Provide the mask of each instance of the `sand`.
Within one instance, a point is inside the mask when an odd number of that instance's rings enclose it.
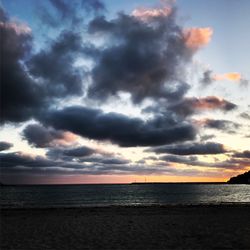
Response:
[[[39,249],[45,250],[48,249],[65,249],[69,250],[74,249],[187,249],[250,249],[250,205],[227,205],[219,206],[212,205],[208,206],[173,206],[151,207],[118,207],[96,208],[62,208],[40,209],[1,209],[1,250],[10,249],[20,250]]]

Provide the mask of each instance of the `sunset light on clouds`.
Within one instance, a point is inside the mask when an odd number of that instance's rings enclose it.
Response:
[[[150,9],[140,8],[133,10],[132,15],[143,20],[148,20],[146,19],[157,17],[164,16],[168,16],[172,12],[172,8],[170,7],[164,7],[162,8],[152,8]]]
[[[246,35],[241,39],[245,23],[250,22],[245,10],[250,8],[248,0],[235,1],[232,6],[221,0],[227,10],[222,18],[220,11],[220,4],[215,1],[206,1],[203,6],[198,0],[160,1],[125,1],[120,4],[116,1],[106,0],[65,1],[61,0],[32,1],[28,0],[13,1],[1,0],[0,5],[0,27],[3,37],[1,42],[3,58],[1,62],[2,79],[1,88],[1,123],[0,140],[1,181],[8,183],[126,183],[143,180],[172,182],[211,181],[223,181],[234,175],[250,170],[249,145],[250,112],[249,91],[250,72],[246,65],[250,64],[247,47],[250,42],[250,36]],[[234,26],[231,14],[240,18]]]
[[[236,72],[231,72],[233,73],[217,74],[213,76],[214,80],[227,80],[234,81],[238,81],[242,78],[241,74]]]
[[[212,37],[213,33],[213,29],[209,27],[205,27],[207,28],[191,28],[184,30],[184,37],[186,46],[192,49],[196,50],[202,47],[207,45],[210,41]]]

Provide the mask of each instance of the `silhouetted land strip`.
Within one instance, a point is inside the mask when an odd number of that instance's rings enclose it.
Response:
[[[227,182],[230,184],[250,184],[250,171],[249,171],[247,172],[246,172],[237,176],[230,178],[231,179]]]
[[[56,249],[64,250],[73,249],[177,249],[249,249],[250,245],[250,205],[217,205],[175,206],[123,207],[75,208],[29,209],[1,209],[1,244],[0,249],[16,250],[25,249]]]
[[[130,184],[135,185],[150,184],[154,185],[157,184],[157,185],[164,184],[186,184],[184,185],[189,184],[202,184],[200,185],[209,184],[228,184],[225,182],[133,182]]]

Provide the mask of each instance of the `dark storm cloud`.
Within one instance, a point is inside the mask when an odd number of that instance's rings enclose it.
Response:
[[[240,124],[230,121],[226,120],[212,119],[206,119],[202,122],[205,127],[215,129],[227,131],[231,131],[233,129],[238,129],[240,126]]]
[[[240,158],[250,158],[250,151],[249,150],[245,150],[247,151],[240,152],[233,154],[233,157]]]
[[[80,55],[84,57],[96,57],[98,51],[93,45],[87,44],[83,44],[81,36],[71,31],[64,31],[52,42],[44,49],[34,55],[31,54],[32,46],[32,36],[31,29],[26,25],[22,23],[10,21],[2,8],[2,11],[0,23],[1,35],[1,48],[3,61],[2,59],[0,63],[1,69],[1,112],[1,123],[8,122],[22,122],[34,117],[39,113],[41,109],[47,109],[49,105],[55,104],[60,98],[78,95],[83,95],[84,84],[86,73],[83,68],[73,66],[75,62]]]
[[[81,147],[65,148],[51,148],[47,151],[46,156],[51,159],[55,160],[70,161],[76,163],[87,163],[100,164],[117,165],[126,164],[130,163],[130,161],[116,156],[115,154],[104,152],[84,146],[79,146]]]
[[[72,157],[71,156],[67,156],[63,154],[65,149],[66,148],[52,147],[51,148],[50,147],[46,153],[47,158],[54,160],[56,160],[60,159],[64,161],[64,160],[67,161],[71,161],[72,159]]]
[[[28,65],[31,73],[41,81],[46,91],[46,96],[59,97],[63,97],[73,95],[81,95],[83,92],[82,80],[84,79],[84,71],[79,68],[73,66],[75,60],[79,54],[83,52],[82,47],[82,41],[80,35],[69,31],[61,33],[59,37],[53,42],[49,48],[40,52],[32,57]]]
[[[128,165],[129,161],[124,159],[114,158],[105,158],[100,157],[95,160],[92,158],[86,159],[86,164],[82,160],[82,162],[69,161],[53,160],[38,156],[23,155],[20,151],[16,153],[0,153],[0,158],[1,164],[0,166],[2,175],[9,174],[13,175],[18,174],[42,175],[45,174],[94,174],[113,174],[116,172],[122,174],[130,173],[134,173],[138,171],[152,171],[152,169],[141,166],[135,165]]]
[[[1,167],[3,168],[22,167],[45,167],[54,166],[57,165],[53,162],[47,159],[40,156],[37,156],[33,157],[29,155],[23,154],[19,152],[15,152],[13,153],[0,153],[0,157]]]
[[[166,153],[178,155],[196,155],[215,154],[219,154],[226,153],[227,151],[222,144],[218,143],[206,142],[208,143],[191,143],[185,144],[169,145],[161,146],[146,150],[148,152],[154,152],[158,154]]]
[[[201,83],[205,85],[209,85],[209,84],[213,83],[214,79],[212,77],[213,75],[213,71],[211,70],[207,70],[203,72],[203,75],[201,79],[200,78]]]
[[[22,133],[23,139],[27,140],[29,144],[33,145],[33,146],[42,148],[54,146],[56,145],[64,142],[64,139],[67,143],[67,138],[65,138],[65,133],[62,131],[56,130],[52,128],[47,128],[39,124],[31,124],[27,126],[26,126]]]
[[[105,166],[108,165],[116,165],[122,167],[127,165],[131,161],[127,160],[113,157],[105,158],[105,156],[93,157],[86,158],[82,158],[81,161],[73,161],[73,158],[69,158],[66,160],[61,161],[61,159],[49,159],[44,157],[38,156],[33,156],[21,153],[22,152],[15,152],[13,153],[0,153],[1,168],[19,168],[20,170],[24,170],[27,168],[55,168],[59,168],[67,170],[68,169],[84,169],[88,168],[94,172],[97,165],[100,169],[104,164],[106,169],[110,167]],[[87,165],[84,163],[92,163]],[[9,171],[14,171],[13,169]],[[115,167],[113,166],[110,169]]]
[[[130,161],[125,159],[115,158],[116,157],[99,156],[95,156],[97,157],[92,157],[82,158],[78,161],[81,162],[89,162],[105,164],[110,165],[119,165],[126,164],[130,163]]]
[[[160,157],[159,156],[159,160],[165,161],[167,162],[171,162],[183,164],[192,165],[196,166],[199,161],[198,161],[197,157],[191,156],[183,156],[169,155],[165,155]]]
[[[194,157],[181,156],[173,155],[165,155],[160,157],[159,156],[159,160],[164,161],[168,163],[176,163],[183,164],[193,167],[191,166],[199,167],[204,168],[202,167],[211,168],[223,169],[234,170],[241,170],[248,169],[250,163],[249,159],[242,159],[244,160],[239,159],[229,158],[228,160],[222,161],[207,162],[198,160],[198,158]]]
[[[245,168],[243,167],[249,168],[250,161],[250,157],[246,157],[249,155],[243,155],[244,158],[238,157],[233,158],[235,157],[230,158],[232,159],[227,160],[227,162],[232,164],[236,164],[243,168]]]
[[[61,98],[76,95],[83,95],[84,82],[86,82],[85,76],[88,76],[83,67],[75,67],[74,64],[80,55],[82,58],[91,57],[96,57],[98,50],[92,44],[83,43],[82,39],[79,33],[74,33],[72,30],[64,31],[43,49],[38,54],[31,54],[32,48],[32,33],[30,28],[25,24],[10,20],[2,8],[1,10],[0,19],[2,59],[0,63],[1,71],[1,123],[10,122],[22,122],[32,118],[39,113],[41,109],[46,109]]]
[[[18,182],[20,176],[40,176],[63,175],[105,175],[120,174],[124,175],[129,174],[142,174],[146,175],[157,174],[162,174],[166,175],[170,174],[179,175],[191,175],[196,174],[204,175],[203,171],[192,169],[191,166],[200,167],[207,167],[216,169],[241,170],[246,169],[249,165],[249,159],[231,159],[221,162],[217,162],[211,163],[199,161],[197,157],[189,156],[183,156],[167,155],[160,157],[153,167],[149,166],[145,166],[145,164],[127,164],[130,162],[122,159],[104,161],[105,159],[100,157],[96,160],[83,162],[52,160],[44,158],[45,157],[25,155],[19,152],[20,153],[0,153],[1,169],[1,179],[4,180],[9,176],[9,182]],[[168,163],[179,163],[188,165],[191,169],[184,169],[184,170],[176,168]],[[210,174],[207,171],[206,174]]]
[[[2,141],[0,141],[0,151],[4,151],[9,149],[14,146],[13,145],[13,144],[8,142]]]
[[[129,15],[119,14],[115,20],[107,21],[103,18],[97,18],[89,24],[89,28],[92,33],[109,30],[110,36],[120,41],[116,47],[113,42],[105,50],[97,49],[94,45],[84,44],[80,35],[70,31],[61,33],[47,48],[32,56],[28,63],[28,72],[36,82],[32,81],[31,86],[22,86],[22,90],[12,91],[11,94],[29,92],[22,101],[20,105],[16,104],[15,109],[19,115],[22,114],[22,105],[30,101],[29,110],[25,109],[25,116],[18,120],[23,121],[31,117],[39,118],[43,122],[49,119],[48,123],[57,129],[61,126],[63,130],[76,131],[79,135],[98,140],[109,140],[122,146],[144,146],[168,144],[173,142],[190,140],[195,137],[194,128],[186,122],[180,121],[177,125],[174,110],[159,115],[155,110],[155,118],[147,122],[140,119],[133,119],[117,114],[105,114],[97,110],[75,107],[57,111],[47,111],[50,105],[56,104],[56,101],[61,101],[66,97],[77,95],[83,95],[84,83],[84,70],[72,66],[78,56],[90,56],[97,60],[92,72],[93,82],[92,90],[99,95],[102,88],[105,92],[100,98],[105,98],[109,96],[110,90],[113,94],[121,90],[133,92],[133,100],[141,100],[146,97],[162,97],[175,101],[182,100],[189,87],[188,84],[177,79],[182,64],[189,60],[190,56],[183,40],[182,30],[175,23],[174,13],[167,17],[154,18],[153,23],[148,23]],[[104,82],[96,83],[95,77],[100,78],[100,72],[104,72],[108,70],[103,76]],[[46,143],[33,142],[34,145],[45,147]],[[54,126],[56,119],[61,119],[61,125]],[[111,28],[103,28],[102,23],[107,23]],[[72,115],[72,121],[65,122]],[[119,57],[119,53],[123,54],[124,58]],[[53,112],[57,118],[52,117]],[[15,87],[21,85],[15,83]],[[7,106],[6,110],[12,110]],[[42,116],[39,111],[43,111]]]
[[[73,32],[62,32],[60,36],[46,49],[33,56],[30,54],[32,41],[31,31],[29,27],[20,23],[10,21],[3,16],[0,24],[1,34],[1,48],[3,61],[2,59],[0,63],[1,69],[1,123],[8,122],[21,122],[29,119],[38,114],[41,109],[45,109],[54,103],[56,99],[68,96],[83,94],[83,90],[84,70],[78,68],[73,66],[75,60],[80,53],[93,56],[96,52],[92,46],[87,45],[84,49],[81,44],[81,37]],[[29,56],[28,65],[25,64]]]
[[[67,161],[72,161],[72,160],[85,157],[90,156],[97,153],[98,152],[94,149],[86,146],[80,146],[76,147],[52,147],[46,152],[46,156],[51,159],[57,160],[59,159]]]
[[[4,59],[0,61],[1,75],[1,123],[8,121],[15,122],[19,122],[27,120],[33,115],[34,111],[40,107],[44,93],[40,86],[35,83],[28,74],[23,62],[30,53],[32,40],[31,32],[28,26],[17,22],[11,22],[6,15],[0,6],[1,12],[0,28],[1,38],[1,58]]]
[[[36,157],[26,156],[20,153],[0,154],[0,159],[3,164],[1,164],[1,176],[4,181],[7,176],[9,176],[9,182],[18,182],[20,176],[40,176],[63,175],[99,175],[126,174],[142,174],[146,175],[157,174],[175,174],[180,175],[189,173],[193,170],[180,170],[169,167],[165,164],[164,166],[152,167],[147,166],[139,164],[125,164],[129,161],[118,161],[95,162],[88,164],[73,162],[51,161],[41,157]],[[11,176],[15,176],[15,179],[11,178]]]
[[[168,120],[163,117],[157,117],[147,121],[137,118],[132,118],[116,113],[104,113],[98,109],[94,109],[78,106],[74,106],[59,110],[53,110],[45,114],[40,119],[46,124],[50,125],[56,129],[67,130],[87,138],[99,140],[108,140],[119,145],[124,147],[137,146],[146,146],[167,144],[180,141],[191,140],[195,138],[196,131],[192,126],[186,123],[174,124],[169,124]]]
[[[96,152],[94,151],[96,150],[94,150],[90,148],[85,146],[82,146],[80,147],[69,149],[64,150],[63,154],[67,156],[77,157],[81,157],[88,156]]]
[[[184,69],[184,65],[190,60],[192,55],[186,46],[181,28],[175,22],[175,13],[174,12],[168,16],[155,18],[148,22],[143,21],[131,15],[120,13],[117,18],[109,21],[104,17],[97,17],[89,23],[89,32],[96,37],[102,37],[106,38],[104,47],[97,62],[92,71],[93,83],[90,87],[89,92],[89,97],[94,98],[100,101],[106,99],[110,96],[115,95],[120,91],[129,92],[132,96],[132,100],[137,103],[148,97],[155,98],[178,99],[182,98],[189,88],[188,84],[181,80]]]
[[[228,101],[224,99],[219,98],[215,96],[207,96],[209,97],[197,98],[194,97],[190,98],[186,98],[181,101],[178,103],[171,106],[170,109],[171,109],[181,115],[186,116],[194,114],[196,112],[201,111],[212,110],[212,111],[217,109],[219,110],[226,111],[230,111],[236,108],[238,106],[237,105]]]

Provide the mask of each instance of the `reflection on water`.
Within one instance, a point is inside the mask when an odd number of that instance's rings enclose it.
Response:
[[[200,204],[207,203],[211,204],[226,203],[250,203],[250,185],[205,184],[132,184],[126,184],[122,185],[66,185],[54,186],[50,185],[46,186],[9,186],[1,187],[0,194],[0,203],[2,207],[34,207],[81,206],[95,206],[118,205],[148,205],[157,204],[161,205],[174,204]]]

